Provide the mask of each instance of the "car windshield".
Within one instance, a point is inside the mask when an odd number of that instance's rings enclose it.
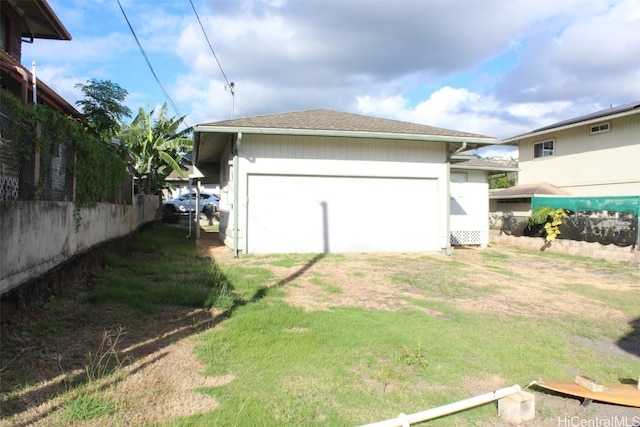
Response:
[[[194,200],[196,199],[197,195],[196,193],[189,193],[178,197],[178,200]],[[218,200],[218,198],[215,194],[201,193],[200,195],[200,199],[206,200],[212,197],[216,200]]]

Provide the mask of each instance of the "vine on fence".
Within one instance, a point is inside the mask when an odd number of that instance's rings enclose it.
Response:
[[[49,133],[55,135],[63,140],[70,141],[75,148],[76,160],[70,167],[76,176],[76,191],[74,199],[78,216],[80,207],[93,207],[99,202],[106,200],[115,200],[126,173],[126,163],[97,138],[88,132],[83,125],[73,118],[65,116],[45,105],[35,105],[24,106],[14,98],[0,90],[0,102],[2,113],[10,118],[12,123],[11,131],[15,134],[24,135],[24,139],[14,139],[12,146],[16,154],[27,160],[33,160],[33,148],[23,143],[15,143],[15,141],[35,140],[37,149],[43,157],[49,155],[50,150],[46,149],[49,142],[45,137],[36,138],[36,128],[38,124]],[[41,183],[37,181],[34,185],[36,190]]]

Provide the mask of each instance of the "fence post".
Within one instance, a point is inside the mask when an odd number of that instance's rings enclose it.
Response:
[[[36,121],[36,139],[34,143],[35,147],[34,148],[33,178],[34,193],[33,195],[35,199],[38,194],[37,189],[40,183],[40,157],[41,149],[38,142],[42,135],[42,125],[40,121]]]

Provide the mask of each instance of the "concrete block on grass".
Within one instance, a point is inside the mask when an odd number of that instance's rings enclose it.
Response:
[[[535,395],[525,391],[520,391],[498,400],[498,415],[506,421],[511,423],[518,424],[524,421],[530,421],[534,419],[535,415]]]

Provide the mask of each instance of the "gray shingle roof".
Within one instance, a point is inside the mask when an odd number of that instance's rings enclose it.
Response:
[[[573,118],[554,123],[550,125],[538,128],[530,132],[518,135],[504,139],[503,142],[508,143],[518,142],[519,140],[539,134],[541,135],[567,126],[577,126],[582,123],[586,123],[590,121],[601,120],[611,116],[623,114],[636,114],[640,112],[640,101],[636,101],[618,106],[609,108]]]
[[[324,109],[314,109],[312,110],[255,116],[203,124],[200,126],[246,128],[291,129],[348,132],[365,132],[398,134],[425,135],[478,138],[493,138],[477,134],[458,131],[424,125],[413,123]]]
[[[568,125],[600,118],[604,118],[613,115],[634,110],[640,107],[640,101],[629,103],[614,107],[609,108],[577,117],[565,120],[543,127],[534,130],[532,133],[548,130]]]
[[[526,198],[530,198],[536,195],[569,195],[569,193],[548,183],[540,183],[534,184],[517,185],[509,188],[491,191],[490,199]]]
[[[494,160],[481,158],[475,158],[460,162],[455,165],[461,166],[483,168],[512,168],[517,170],[517,165],[513,165],[508,162]]]

